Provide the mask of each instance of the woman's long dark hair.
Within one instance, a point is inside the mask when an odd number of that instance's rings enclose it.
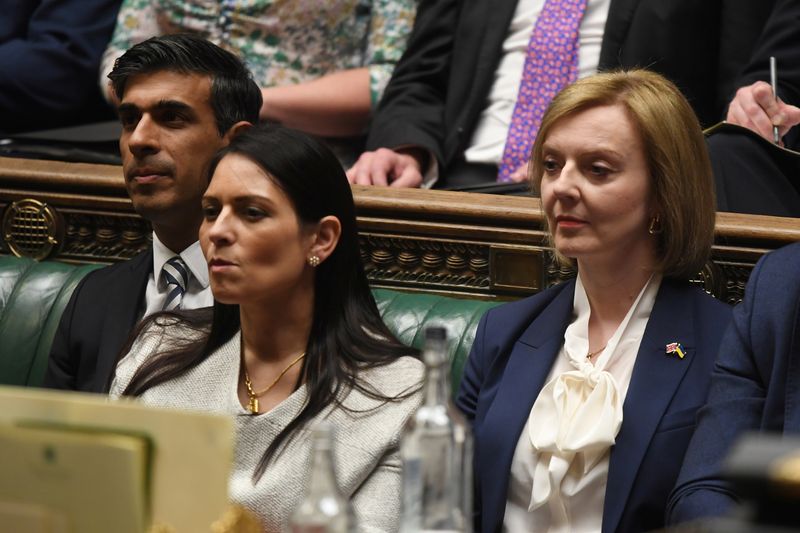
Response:
[[[403,345],[383,323],[371,292],[360,260],[354,204],[350,187],[340,163],[328,148],[318,141],[300,132],[276,126],[255,127],[237,137],[212,160],[209,170],[210,178],[223,156],[236,154],[246,157],[262,168],[290,199],[301,222],[313,223],[328,215],[336,216],[341,224],[341,234],[334,252],[316,268],[313,318],[299,384],[305,382],[308,393],[307,403],[297,417],[284,428],[266,450],[254,475],[254,479],[259,478],[276,452],[296,431],[331,404],[339,405],[345,391],[355,388],[380,401],[390,401],[408,396],[413,390],[395,398],[387,398],[357,379],[360,370],[389,363],[403,355],[417,354],[416,350]],[[147,360],[137,371],[123,394],[137,396],[154,386],[180,376],[206,359],[211,353],[233,337],[240,327],[238,306],[215,303],[212,311],[193,311],[153,315],[137,327],[123,352],[127,352],[136,336],[151,325],[188,328],[199,333]]]

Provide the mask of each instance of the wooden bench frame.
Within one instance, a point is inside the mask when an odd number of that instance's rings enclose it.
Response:
[[[548,250],[544,221],[538,199],[467,193],[354,186],[362,255],[372,286],[439,293],[487,299],[510,299],[532,294],[573,274],[558,268]],[[6,158],[0,157],[0,218],[3,227],[0,254],[17,253],[70,262],[114,262],[130,258],[148,245],[150,230],[148,224],[135,214],[126,193],[120,166]],[[718,213],[712,260],[695,280],[717,297],[733,303],[740,301],[751,269],[762,254],[800,239],[800,219],[724,213]]]

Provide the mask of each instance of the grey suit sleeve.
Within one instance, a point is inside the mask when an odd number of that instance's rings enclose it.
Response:
[[[402,489],[402,467],[398,448],[388,451],[380,460],[377,466],[356,492],[352,495],[351,503],[356,516],[357,531],[367,533],[387,533],[396,531],[400,520],[400,497]]]

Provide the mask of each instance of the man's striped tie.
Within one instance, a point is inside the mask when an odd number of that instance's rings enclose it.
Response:
[[[183,295],[186,289],[189,279],[189,269],[180,256],[174,256],[165,263],[162,269],[162,274],[167,284],[167,296],[162,310],[171,311],[180,308]]]

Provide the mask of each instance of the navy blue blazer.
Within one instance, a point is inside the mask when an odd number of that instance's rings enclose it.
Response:
[[[730,319],[730,307],[687,283],[664,279],[660,288],[640,346],[623,409],[623,423],[611,452],[603,516],[603,532],[648,530],[662,526],[667,498],[677,476],[685,450],[694,429],[696,411],[705,402],[714,360],[722,334]],[[549,289],[532,297],[490,310],[482,319],[463,377],[457,403],[472,424],[475,438],[476,529],[484,533],[500,531],[505,511],[512,457],[525,422],[563,343],[565,330],[572,319],[575,282],[571,281]],[[666,344],[681,342],[687,352],[684,359],[666,353]]]
[[[793,244],[764,256],[751,273],[743,302],[734,310],[732,322],[724,337],[714,372],[707,406],[700,410],[697,430],[691,442],[675,490],[670,498],[668,509],[668,522],[675,523],[697,518],[724,514],[736,501],[735,494],[719,477],[720,465],[736,438],[748,430],[791,433],[800,432],[800,301],[800,244]]]
[[[114,118],[111,107],[106,103],[100,92],[100,63],[102,55],[112,36],[121,0],[0,0],[0,111],[0,133],[39,130]]]

